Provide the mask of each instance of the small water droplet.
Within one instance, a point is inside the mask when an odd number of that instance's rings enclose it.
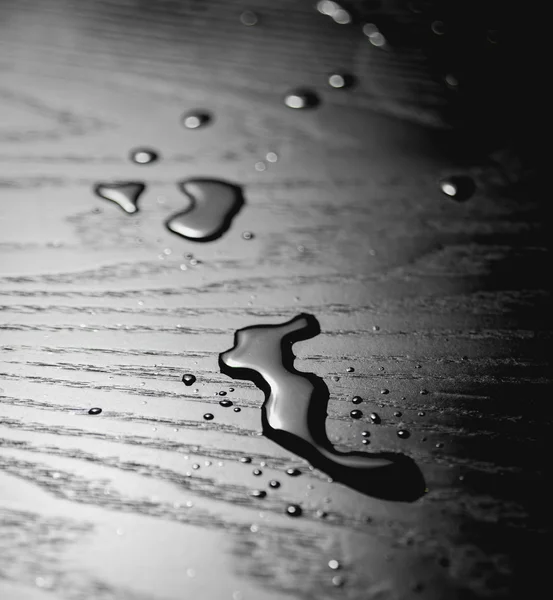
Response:
[[[328,83],[332,88],[339,89],[347,89],[352,87],[355,83],[355,78],[351,75],[343,73],[335,73],[330,75],[328,79]]]
[[[301,475],[302,473],[299,469],[293,468],[289,468],[287,469],[286,470],[286,474],[290,476],[295,477]]]
[[[378,424],[381,423],[381,419],[378,414],[373,412],[373,413],[370,414],[370,418],[371,420],[374,424]]]
[[[380,330],[380,327],[376,325],[375,324],[372,328],[375,332]]]
[[[254,476],[258,476],[262,475],[262,470],[255,468],[252,472]]]
[[[248,464],[252,462],[252,459],[249,457],[242,457],[241,459],[240,457],[240,462]]]
[[[363,415],[362,411],[355,409],[350,412],[350,417],[354,419],[360,419]]]
[[[426,413],[423,411],[419,411],[418,414],[418,416],[425,416]]]
[[[445,75],[444,80],[449,89],[455,90],[459,87],[459,82],[456,76],[450,73],[450,74]]]
[[[256,171],[261,172],[265,171],[267,168],[266,164],[262,161],[259,161],[255,163],[254,167]]]
[[[441,442],[439,442],[435,444],[435,447],[438,448],[443,448],[444,444]]]
[[[368,40],[373,46],[382,48],[386,46],[387,41],[385,37],[376,25],[372,23],[366,23],[362,29],[363,33],[368,39]]]
[[[451,176],[440,181],[439,184],[441,191],[447,196],[459,202],[467,201],[473,195],[476,190],[476,187],[473,180],[470,177],[458,175],[460,176]]]
[[[400,411],[395,411],[394,414],[395,417],[400,417],[402,416],[402,412]]]
[[[431,27],[432,32],[437,35],[440,36],[444,35],[446,32],[446,27],[444,22],[439,20],[437,20],[432,22]]]
[[[196,470],[200,469],[200,465],[198,463],[194,463],[192,466],[193,469]]]
[[[102,409],[98,407],[94,407],[90,409],[89,408],[88,414],[93,415],[97,415],[101,413],[102,413]]]
[[[344,578],[341,576],[337,575],[332,578],[332,584],[336,587],[342,587],[344,584]]]
[[[362,444],[366,445],[370,444],[370,441],[367,439],[363,439],[362,442]]]
[[[285,105],[293,109],[307,109],[317,107],[320,103],[320,99],[316,93],[307,89],[301,88],[290,92],[285,96],[284,101]]]
[[[250,496],[258,498],[264,498],[268,495],[267,494],[265,491],[255,489],[257,490],[254,490],[250,491]]]
[[[352,399],[352,403],[357,405],[363,402],[363,399],[359,396],[354,396]]]
[[[205,413],[203,416],[204,419],[209,421],[214,419],[214,415],[211,413]]]
[[[286,513],[290,516],[294,517],[298,517],[302,515],[302,510],[300,506],[296,504],[289,504],[286,509]]]
[[[370,435],[371,435],[369,431],[362,431],[361,433],[362,437],[370,437]],[[371,417],[372,419],[372,416]]]
[[[224,399],[219,402],[220,405],[225,408],[230,407],[233,405],[233,402],[227,399]]]
[[[333,570],[337,570],[341,568],[341,566],[338,560],[332,559],[328,561],[328,564],[329,568]]]
[[[352,373],[356,370],[352,367],[347,367],[346,370],[347,373]]]
[[[340,377],[338,376],[332,376],[332,380],[335,382],[336,382],[340,381]]]
[[[137,164],[150,164],[157,161],[159,158],[159,154],[154,150],[147,148],[138,148],[131,151],[130,156],[131,161]]]
[[[403,429],[399,429],[397,432],[397,436],[401,438],[402,439],[407,439],[409,436],[410,438],[410,432],[407,430]]]
[[[277,153],[271,151],[266,154],[266,160],[271,163],[275,163],[278,161],[279,157]]]
[[[235,388],[231,387],[229,388],[229,392],[234,392],[235,390]]]
[[[380,392],[381,394],[385,395],[389,393],[389,390],[387,389],[381,389]]]
[[[186,209],[171,216],[166,222],[166,227],[172,232],[192,241],[208,241],[218,238],[229,228],[233,218],[238,212],[244,203],[241,187],[225,181],[213,179],[188,179],[179,183],[179,189],[190,199],[190,204]]]
[[[194,569],[188,568],[186,571],[186,575],[191,578],[195,577],[196,573]]]
[[[128,214],[132,214],[138,212],[138,200],[146,188],[145,184],[138,182],[118,182],[114,183],[99,183],[94,186],[94,193],[101,198],[115,203]]]
[[[240,407],[236,407],[232,410],[235,412],[237,412],[235,413],[241,412],[241,408]]]
[[[255,524],[252,524],[250,527],[250,531],[253,533],[255,533],[259,531],[259,526]]]
[[[428,390],[424,389],[423,389],[419,391],[420,395],[427,395],[429,393]]]
[[[240,22],[244,25],[250,27],[255,25],[258,23],[258,19],[257,14],[250,10],[246,10],[241,13],[240,18]]]
[[[182,118],[182,122],[185,128],[190,129],[197,129],[205,126],[210,123],[212,119],[212,115],[210,113],[202,111],[192,111],[185,114]]]
[[[227,394],[227,392],[223,390],[221,391],[219,391],[218,394],[220,396],[226,396]]]
[[[315,514],[316,517],[319,518],[325,518],[329,515],[328,514],[327,512],[320,509],[318,509]]]
[[[248,231],[244,231],[242,234],[242,238],[245,240],[250,240],[254,238],[254,234],[252,232]]]
[[[280,487],[281,484],[280,483],[278,480],[270,480],[269,482],[269,486],[272,488],[276,489]]]
[[[193,385],[196,381],[196,377],[192,374],[187,373],[182,376],[182,380],[185,385],[189,386]]]

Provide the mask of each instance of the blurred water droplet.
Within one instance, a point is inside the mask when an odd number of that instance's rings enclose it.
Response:
[[[355,409],[350,412],[350,417],[354,419],[360,419],[363,415],[362,411]]]
[[[286,474],[290,476],[295,477],[301,475],[302,472],[298,469],[294,468],[289,468],[287,469],[286,470]]]
[[[138,182],[118,182],[114,183],[99,183],[95,185],[94,190],[95,194],[103,199],[113,202],[119,206],[124,211],[129,214],[138,213],[138,202],[139,198],[146,188],[145,184]]]
[[[242,238],[245,240],[250,240],[254,238],[254,234],[253,233],[249,231],[246,231],[242,233]]]
[[[362,444],[367,445],[371,442],[367,439],[363,439],[362,442]]]
[[[370,414],[370,418],[373,423],[375,424],[379,424],[381,421],[381,420],[378,414],[373,412],[373,413]]]
[[[214,415],[211,413],[205,413],[203,416],[204,419],[207,420],[212,420],[214,419]]]
[[[233,402],[227,399],[224,399],[219,402],[220,405],[225,408],[230,407],[233,405]]]
[[[362,403],[363,399],[359,396],[354,396],[352,399],[352,403],[357,405],[358,404]]]
[[[336,587],[342,587],[344,584],[344,578],[341,576],[337,575],[332,578],[332,584]]]
[[[380,392],[381,394],[385,395],[389,393],[389,390],[387,389],[381,389]]]
[[[253,470],[252,473],[254,476],[258,476],[262,475],[262,470],[256,468],[256,469]]]
[[[137,164],[150,164],[157,161],[159,158],[159,154],[154,150],[146,148],[138,148],[131,151],[130,156],[131,161]]]
[[[195,462],[192,466],[193,469],[196,470],[200,469],[200,465],[196,463]]]
[[[363,26],[362,30],[364,35],[368,38],[368,40],[373,46],[381,48],[385,46],[387,42],[385,37],[376,25],[372,23],[367,23]]]
[[[423,389],[419,391],[420,395],[427,395],[429,393],[428,390],[424,389]]]
[[[423,411],[419,411],[418,414],[418,416],[425,416],[426,413]]]
[[[192,111],[185,114],[182,118],[182,122],[184,126],[188,129],[197,129],[205,126],[209,124],[212,119],[212,115],[209,113],[201,111]]]
[[[402,416],[402,412],[400,411],[395,411],[394,414],[395,417],[400,417]]]
[[[189,386],[193,385],[196,381],[196,377],[192,374],[187,373],[182,376],[182,380],[185,385]]]
[[[375,332],[380,330],[380,327],[376,325],[375,324],[372,328]]]
[[[446,27],[444,22],[439,20],[437,20],[432,22],[431,27],[432,32],[437,35],[440,36],[444,35],[446,32]]]
[[[272,480],[268,482],[270,487],[275,489],[280,487],[281,484],[280,483],[278,480]]]
[[[252,462],[252,459],[249,457],[242,457],[241,459],[240,457],[240,462],[248,464]]]
[[[440,181],[439,184],[441,191],[447,196],[459,202],[463,202],[469,199],[473,195],[476,190],[476,187],[473,180],[469,177],[465,176],[451,176]]]
[[[329,515],[328,514],[326,511],[319,509],[318,509],[315,514],[317,518],[325,518]]]
[[[344,73],[335,73],[330,75],[328,79],[328,83],[332,88],[339,89],[348,89],[352,87],[355,83],[355,79],[352,75]]]
[[[441,442],[439,442],[435,444],[435,447],[438,448],[443,448],[444,444]]]
[[[332,380],[335,382],[336,382],[340,381],[340,377],[338,376],[332,376]]]
[[[240,407],[236,407],[232,410],[234,410],[234,412],[241,412],[241,408]]]
[[[241,23],[246,26],[250,27],[255,25],[258,23],[258,19],[257,14],[250,10],[246,10],[241,13],[240,18]]]
[[[409,436],[410,438],[410,432],[407,430],[403,429],[399,429],[397,432],[397,436],[402,439],[407,439]]]
[[[347,367],[346,370],[347,373],[352,373],[356,370],[352,367]]]
[[[89,408],[88,414],[93,415],[97,415],[101,413],[102,413],[102,409],[98,407],[94,407],[90,409]]]
[[[274,152],[268,152],[266,155],[266,160],[271,163],[276,163],[278,160],[278,154]]]
[[[362,431],[361,433],[362,437],[370,437],[370,435],[371,435],[369,431]],[[371,417],[372,419],[372,416]]]
[[[267,496],[267,494],[265,491],[261,490],[253,490],[251,491],[250,492],[250,496],[258,498],[263,498]]]
[[[332,559],[328,562],[329,569],[336,570],[340,569],[341,566],[338,560]]]
[[[320,104],[320,100],[318,96],[315,92],[301,88],[290,92],[285,96],[284,101],[285,105],[293,109],[303,109],[314,108]]]

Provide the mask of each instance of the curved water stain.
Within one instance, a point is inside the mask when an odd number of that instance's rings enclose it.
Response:
[[[262,325],[243,328],[236,332],[233,348],[219,355],[219,365],[222,372],[232,378],[250,380],[265,393],[265,401],[262,407],[262,422],[264,435],[284,448],[302,457],[337,481],[370,496],[391,500],[414,501],[424,494],[425,486],[423,476],[414,461],[405,455],[387,452],[383,453],[337,452],[326,435],[325,425],[329,392],[323,380],[314,374],[298,372],[293,366],[294,358],[292,346],[295,342],[312,338],[320,333],[319,323],[313,315],[301,314],[280,325]]]

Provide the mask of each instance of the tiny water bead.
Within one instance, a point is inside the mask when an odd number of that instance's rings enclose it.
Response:
[[[116,182],[114,183],[99,183],[94,186],[94,193],[101,198],[112,202],[118,205],[122,210],[128,214],[132,214],[138,212],[138,200],[146,188],[145,184],[141,182]]]
[[[379,391],[381,392],[380,393],[384,395],[389,394],[389,390],[387,389],[383,389]]]
[[[362,442],[363,445],[367,445],[371,443],[370,442],[368,439],[363,439]]]
[[[362,29],[363,33],[368,39],[368,40],[373,46],[382,48],[387,45],[386,39],[379,29],[375,24],[371,23],[366,23]]]
[[[346,370],[347,373],[352,373],[356,370],[352,367],[347,367]]]
[[[254,476],[258,476],[262,475],[262,470],[256,468],[256,469],[253,470],[252,473]]]
[[[429,393],[428,390],[424,389],[423,389],[419,391],[420,395],[427,395]]]
[[[463,202],[472,197],[476,190],[476,186],[474,182],[470,177],[458,175],[460,176],[452,176],[443,179],[439,182],[439,186],[443,194],[458,202]]]
[[[341,568],[341,566],[338,560],[332,559],[328,561],[328,564],[329,568],[333,570],[337,570]]]
[[[284,100],[284,104],[290,108],[295,109],[305,109],[314,108],[320,104],[320,100],[317,94],[310,90],[304,88],[300,88],[286,93]]]
[[[196,377],[192,374],[187,373],[182,376],[182,380],[185,385],[189,386],[193,385],[196,381]]]
[[[350,23],[352,19],[348,11],[343,8],[339,3],[329,0],[322,0],[316,3],[316,9],[322,14],[330,17],[338,24],[344,25]]]
[[[233,404],[233,402],[227,399],[226,399],[219,401],[219,404],[223,407],[227,408],[232,406]]]
[[[403,429],[399,429],[397,432],[397,436],[402,439],[406,439],[410,437],[410,432],[407,430]]]
[[[436,35],[441,36],[445,34],[446,32],[446,27],[444,22],[439,20],[437,20],[432,22],[431,27],[432,32]]]
[[[256,490],[258,489],[250,491],[250,496],[258,498],[264,498],[268,495],[267,494],[264,490]]]
[[[341,73],[335,73],[330,75],[328,79],[328,83],[332,88],[337,89],[348,89],[352,87],[355,83],[355,79],[352,75]]]
[[[363,399],[359,396],[354,396],[352,399],[352,403],[356,405],[357,405],[363,402]]]
[[[248,464],[252,462],[252,459],[249,457],[241,457],[240,460],[240,462]]]
[[[159,153],[152,149],[146,148],[139,148],[133,149],[130,153],[130,160],[137,164],[150,164],[157,161],[159,158]]]
[[[278,161],[279,157],[277,153],[271,151],[266,154],[266,160],[271,163],[275,163]]]
[[[373,413],[370,414],[370,419],[374,424],[378,424],[381,423],[381,420],[378,414],[373,412]]]
[[[297,517],[301,516],[302,512],[302,508],[299,505],[295,504],[291,504],[286,507],[286,512],[289,516],[293,517]]]
[[[211,413],[205,413],[203,416],[204,419],[208,421],[210,421],[214,419],[214,415]]]
[[[244,25],[250,27],[255,25],[258,23],[258,19],[257,14],[250,10],[246,10],[241,13],[240,18],[240,22]]]
[[[255,163],[254,167],[256,171],[262,172],[266,170],[267,168],[266,164],[262,161],[259,161]]]
[[[350,412],[350,417],[354,419],[360,419],[363,415],[362,411],[355,409]]]
[[[98,407],[94,407],[90,409],[89,408],[88,414],[93,415],[97,415],[101,413],[102,413],[102,409]]]
[[[226,396],[227,394],[227,392],[223,390],[221,391],[219,391],[218,394],[220,396]]]
[[[185,128],[190,129],[197,129],[205,126],[209,124],[212,120],[212,115],[205,111],[191,111],[183,115],[182,122]]]
[[[231,387],[229,388],[229,392],[234,392],[235,390],[235,388]]]
[[[248,241],[254,238],[254,234],[252,232],[248,231],[244,231],[242,234],[242,238],[245,240],[249,240]]]
[[[365,437],[370,437],[370,435],[371,435],[369,431],[362,431],[361,434],[361,436],[367,438]]]
[[[418,414],[418,416],[422,416],[421,417],[425,416],[426,413],[423,411],[419,411]]]
[[[302,472],[298,469],[294,468],[289,468],[287,469],[286,470],[286,474],[290,476],[295,477],[301,475]]]
[[[337,575],[332,578],[332,584],[336,587],[342,587],[344,584],[344,578],[341,576]]]
[[[402,416],[402,412],[400,411],[396,411],[393,413],[395,417],[400,417]]]
[[[241,412],[241,408],[240,407],[236,407],[232,410],[235,410],[233,411],[237,413],[240,412]]]
[[[280,483],[278,480],[270,480],[269,482],[269,486],[274,489],[275,489],[279,488],[281,484]]]

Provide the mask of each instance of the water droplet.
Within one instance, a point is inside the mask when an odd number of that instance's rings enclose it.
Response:
[[[300,373],[293,368],[294,358],[292,347],[294,342],[312,338],[320,332],[319,324],[313,315],[301,314],[285,323],[278,325],[260,325],[248,327],[235,332],[235,346],[219,355],[219,364],[223,373],[233,378],[250,380],[265,392],[265,401],[262,407],[262,421],[264,435],[284,448],[309,461],[312,466],[319,469],[336,480],[365,493],[382,498],[412,500],[421,497],[424,483],[417,465],[406,455],[389,453],[373,454],[356,452],[340,453],[335,450],[326,434],[325,423],[329,392],[324,380],[311,373]]]
[[[444,444],[441,442],[439,442],[435,444],[435,447],[438,448],[443,448]]]
[[[234,392],[235,390],[235,388],[231,387],[229,388],[229,392]]]
[[[444,78],[444,80],[449,89],[455,90],[459,87],[459,82],[456,76],[452,74],[447,74]]]
[[[350,417],[354,419],[360,419],[363,415],[362,411],[355,409],[350,412]]]
[[[200,469],[200,465],[196,463],[195,462],[192,466],[193,469],[196,470]]]
[[[89,408],[88,414],[93,415],[97,415],[101,413],[102,413],[102,409],[98,407],[94,407],[90,409]]]
[[[372,23],[366,23],[363,27],[362,31],[364,35],[368,38],[368,40],[373,46],[382,48],[386,46],[387,41],[385,37],[376,25]]]
[[[244,231],[242,234],[242,238],[245,240],[250,240],[254,238],[254,234],[252,232],[248,231]]]
[[[140,182],[118,182],[114,183],[99,183],[93,188],[96,195],[104,199],[115,203],[128,214],[132,214],[138,212],[138,202],[139,198],[146,188],[144,184]]]
[[[401,438],[402,439],[406,439],[410,437],[410,432],[407,430],[403,429],[399,429],[397,432],[397,436]]]
[[[395,417],[400,417],[402,416],[402,412],[400,411],[395,411],[394,414]]]
[[[189,569],[186,570],[186,575],[191,578],[195,577],[196,573],[194,569],[189,568]]]
[[[428,390],[424,389],[423,389],[419,391],[420,395],[427,395],[429,393]]]
[[[266,154],[266,160],[271,163],[275,163],[277,162],[279,158],[277,153],[271,151]]]
[[[357,405],[361,403],[362,403],[363,399],[359,396],[354,396],[352,399],[352,403]]]
[[[432,32],[437,35],[440,36],[445,34],[446,32],[446,27],[443,21],[437,20],[433,22],[432,21],[431,28]]]
[[[389,393],[389,390],[387,389],[381,389],[380,392],[381,394],[385,395]]]
[[[255,533],[259,531],[259,526],[255,524],[252,524],[250,527],[250,531],[253,533]]]
[[[381,419],[378,414],[373,412],[373,413],[370,414],[370,418],[371,420],[374,424],[378,424],[381,423]]]
[[[299,469],[293,468],[289,468],[287,469],[286,470],[286,474],[290,476],[295,477],[301,475],[302,473]]]
[[[340,377],[338,376],[333,376],[332,379],[334,382],[338,382],[340,381]]]
[[[332,559],[328,561],[328,564],[329,568],[333,570],[337,570],[341,568],[341,566],[338,560]]]
[[[316,107],[320,104],[320,100],[316,93],[306,89],[301,88],[290,92],[285,96],[284,101],[285,105],[293,109],[307,109]]]
[[[426,413],[423,411],[419,411],[418,414],[418,416],[425,416]]]
[[[240,407],[236,407],[232,410],[235,412],[237,412],[235,413],[241,412],[241,408]]]
[[[255,468],[252,472],[254,476],[258,476],[262,475],[262,470]]]
[[[221,391],[219,391],[218,394],[220,396],[226,396],[227,394],[227,392],[223,390]]]
[[[183,374],[182,379],[183,383],[187,386],[189,386],[193,385],[196,381],[196,377],[192,374]]]
[[[166,221],[166,225],[169,230],[187,239],[195,241],[209,241],[220,237],[230,226],[232,220],[244,203],[242,189],[238,186],[224,181],[212,179],[189,179],[179,183],[180,190],[189,198],[191,204],[187,209],[172,216]]]
[[[441,180],[439,183],[441,191],[447,196],[459,202],[464,202],[471,198],[476,190],[476,187],[473,180],[469,177],[465,176],[451,176]]]
[[[251,491],[250,492],[250,496],[258,498],[264,498],[268,495],[267,494],[265,491],[261,490],[253,490]]]
[[[317,518],[325,518],[329,515],[328,514],[327,512],[320,509],[318,509],[315,514]]]
[[[362,444],[366,445],[370,444],[370,441],[367,439],[363,439],[362,442]]]
[[[280,487],[281,484],[280,483],[278,480],[270,480],[269,482],[269,486],[272,488],[276,489]]]
[[[214,415],[211,413],[205,413],[203,416],[204,419],[209,421],[214,419]]]
[[[298,517],[302,515],[302,510],[300,506],[296,504],[289,504],[286,509],[286,513],[290,516],[294,517]]]
[[[224,399],[219,402],[220,405],[225,408],[230,407],[233,405],[233,402],[227,399]]]
[[[267,168],[266,164],[262,161],[259,161],[255,163],[254,167],[256,171],[261,172],[265,171]]]
[[[375,324],[372,328],[375,332],[380,330],[380,327],[376,325]]]
[[[332,584],[336,587],[342,587],[344,584],[344,578],[341,576],[337,575],[332,578]]]
[[[328,79],[328,82],[331,87],[337,89],[347,89],[352,87],[355,83],[355,79],[352,75],[335,73],[330,75]]]
[[[185,114],[182,118],[182,122],[184,126],[188,129],[197,129],[205,126],[209,124],[212,120],[212,114],[202,111],[192,111]]]
[[[369,431],[362,431],[361,433],[362,437],[370,437],[370,435],[371,435]]]
[[[347,367],[346,372],[348,373],[352,373],[356,370],[352,367]]]
[[[257,14],[250,10],[244,10],[240,16],[240,20],[242,24],[249,27],[252,26],[256,25],[258,23],[258,19]]]
[[[242,457],[241,459],[240,457],[240,462],[248,464],[252,462],[252,459],[249,457]]]
[[[138,148],[131,151],[130,156],[130,160],[138,164],[149,164],[155,162],[159,159],[159,154],[155,151],[151,149],[145,148]]]

